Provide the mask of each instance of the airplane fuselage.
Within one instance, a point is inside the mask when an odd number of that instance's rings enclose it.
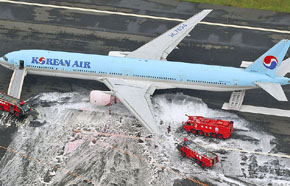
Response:
[[[105,77],[112,77],[124,79],[129,79],[139,81],[150,81],[157,89],[180,88],[216,91],[226,91],[243,90],[257,88],[255,82],[268,82],[279,83],[282,85],[288,84],[289,79],[282,77],[271,77],[264,74],[249,72],[239,68],[187,63],[181,62],[150,60],[116,57],[99,55],[41,50],[21,50],[6,54],[5,58],[1,58],[0,63],[4,66],[11,69],[19,68],[19,64],[26,68],[28,74],[33,74],[49,76],[53,76],[101,81]],[[23,61],[21,65],[19,61]]]

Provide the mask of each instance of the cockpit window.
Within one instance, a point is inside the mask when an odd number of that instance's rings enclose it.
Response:
[[[5,56],[3,56],[3,59],[7,62],[8,62],[8,58]]]

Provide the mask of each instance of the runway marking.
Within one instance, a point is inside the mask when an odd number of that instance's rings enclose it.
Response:
[[[81,130],[75,130],[72,132],[76,133],[91,134],[107,136],[111,136],[124,138],[133,139],[139,140],[139,139],[143,140],[152,141],[152,139],[150,138],[139,137],[135,136],[125,135],[111,133],[97,132]],[[249,151],[249,150],[238,149],[232,148],[222,147],[220,148],[215,148],[215,150],[219,150],[234,151],[246,153],[252,154],[256,154],[270,156],[284,158],[290,159],[290,155],[280,154],[276,154],[264,152]],[[206,146],[204,145],[200,145],[202,146],[206,148]]]
[[[288,155],[281,154],[277,154],[262,152],[250,151],[241,149],[227,148],[225,147],[220,149],[230,151],[236,151],[246,153],[256,154],[270,156],[284,158],[290,159],[290,156]]]
[[[0,3],[5,3],[18,4],[30,6],[36,6],[52,8],[63,9],[80,11],[87,12],[100,13],[113,15],[117,15],[128,16],[144,18],[160,20],[175,21],[181,22],[186,20],[183,19],[155,16],[145,15],[136,14],[132,13],[118,12],[102,10],[84,8],[72,7],[68,6],[56,5],[37,3],[25,2],[20,1],[4,0],[0,0]],[[286,34],[290,34],[290,31],[286,30],[273,29],[257,27],[247,26],[228,24],[221,23],[207,22],[203,22],[203,21],[199,23],[201,24],[210,25],[224,27],[228,27],[241,29],[256,30],[260,31],[273,32]]]
[[[77,174],[70,171],[63,169],[65,168],[60,168],[57,166],[50,164],[52,163],[42,161],[36,158],[34,158],[23,153],[21,153],[10,148],[6,148],[6,147],[0,145],[0,149],[1,148],[12,153],[17,154],[18,154],[23,157],[27,159],[35,161],[42,164],[48,165],[56,170],[63,170],[66,174],[71,175],[84,181],[91,182],[89,183],[94,183],[93,181]]]

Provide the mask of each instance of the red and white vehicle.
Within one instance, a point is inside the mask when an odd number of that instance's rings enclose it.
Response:
[[[216,120],[208,118],[205,118],[201,116],[191,116],[185,115],[188,116],[188,120],[185,122],[183,126],[185,130],[194,134],[208,136],[215,138],[224,139],[229,138],[233,131],[233,121],[229,121],[221,120],[220,119]]]
[[[27,114],[31,109],[32,111],[32,106],[21,100],[15,98],[3,93],[0,93],[0,111],[6,111],[13,114],[18,117]]]
[[[204,148],[195,143],[191,142],[190,142],[185,138],[184,137],[184,142],[177,145],[177,149],[181,152],[182,157],[186,157],[192,160],[202,167],[202,168],[207,167],[211,167],[215,164],[219,162],[218,156],[214,153],[208,151]]]

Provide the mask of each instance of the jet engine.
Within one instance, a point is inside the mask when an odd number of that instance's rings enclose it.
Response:
[[[90,92],[90,103],[94,105],[101,106],[109,106],[117,103],[121,101],[116,97],[111,94],[107,93],[106,93],[103,91],[94,90]]]

